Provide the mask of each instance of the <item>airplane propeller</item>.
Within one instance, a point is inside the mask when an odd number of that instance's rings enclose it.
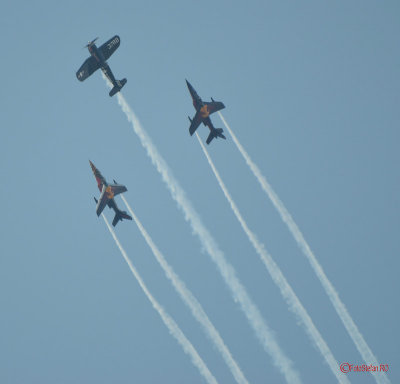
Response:
[[[89,43],[82,48],[87,48],[93,44],[94,44],[94,43],[98,38],[97,36],[95,39],[90,42],[87,42]]]

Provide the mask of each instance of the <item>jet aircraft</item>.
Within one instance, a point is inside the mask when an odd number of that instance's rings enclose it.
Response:
[[[125,186],[116,183],[115,179],[113,184],[108,184],[105,179],[100,172],[94,165],[90,160],[89,162],[97,182],[101,194],[98,201],[95,197],[94,199],[97,204],[96,211],[98,216],[101,214],[106,205],[107,205],[115,211],[115,216],[111,225],[116,226],[117,222],[124,220],[122,219],[132,220],[132,217],[128,215],[125,211],[121,211],[118,207],[114,199],[115,196],[128,190]]]
[[[76,73],[78,80],[83,81],[90,76],[97,70],[100,68],[113,85],[112,89],[109,93],[110,97],[119,92],[128,80],[125,78],[121,80],[116,80],[107,62],[110,57],[120,45],[120,38],[116,35],[110,39],[98,48],[95,43],[98,38],[95,39],[86,45],[91,55],[82,65]]]
[[[190,135],[192,136],[201,123],[205,124],[210,129],[210,133],[206,141],[208,145],[215,138],[219,137],[225,139],[227,138],[223,134],[223,128],[214,128],[214,127],[209,116],[213,113],[226,108],[222,102],[215,102],[212,97],[210,102],[203,102],[202,100],[189,82],[186,80],[187,85],[193,101],[193,105],[196,110],[196,114],[192,120],[189,116],[189,120],[191,123],[189,130]]]

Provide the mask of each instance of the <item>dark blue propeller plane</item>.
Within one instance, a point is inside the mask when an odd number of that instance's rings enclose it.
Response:
[[[190,135],[193,135],[196,130],[199,126],[202,123],[210,129],[210,133],[206,141],[208,145],[215,138],[219,137],[225,139],[227,138],[223,134],[223,128],[214,128],[214,127],[209,116],[213,113],[226,108],[222,102],[215,102],[212,97],[210,102],[203,102],[195,90],[190,83],[186,80],[187,85],[193,101],[193,105],[196,110],[196,114],[192,120],[189,116],[189,120],[191,123],[189,130]]]
[[[125,78],[121,80],[116,80],[107,62],[110,57],[120,45],[120,38],[116,35],[110,39],[98,48],[95,43],[98,38],[95,39],[86,45],[91,55],[82,65],[76,73],[78,80],[83,81],[90,76],[97,70],[101,68],[105,76],[109,79],[113,86],[112,90],[109,93],[110,97],[119,92],[128,80]]]
[[[107,205],[115,211],[115,216],[113,220],[112,225],[115,227],[118,222],[124,220],[122,219],[132,220],[132,217],[128,215],[125,211],[121,211],[118,207],[114,199],[115,196],[128,190],[124,185],[117,184],[114,179],[114,184],[108,184],[105,179],[100,172],[94,165],[90,160],[89,162],[95,177],[98,184],[98,187],[101,193],[98,201],[95,197],[94,199],[97,204],[96,211],[98,217],[101,214],[105,207]]]

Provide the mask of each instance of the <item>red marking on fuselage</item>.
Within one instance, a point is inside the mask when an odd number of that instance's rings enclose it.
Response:
[[[97,182],[99,190],[102,191],[103,182],[102,179],[99,174],[100,173],[91,161],[89,161],[93,172]]]
[[[101,192],[102,189],[102,186],[103,184],[100,178],[98,177],[96,177],[96,179],[98,184],[98,188]]]

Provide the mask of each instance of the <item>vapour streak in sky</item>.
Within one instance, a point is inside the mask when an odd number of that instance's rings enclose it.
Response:
[[[221,119],[250,169],[271,201],[290,231],[300,249],[307,258],[311,266],[321,283],[343,324],[358,350],[367,365],[371,364],[375,366],[379,366],[377,359],[361,334],[344,304],[340,299],[338,294],[311,250],[303,235],[284,205],[257,166],[250,157],[238,140],[222,115],[219,111],[218,113]],[[390,381],[384,372],[371,372],[378,384],[389,384]]]
[[[246,222],[242,216],[237,206],[233,200],[211,158],[205,146],[196,131],[196,136],[199,142],[211,168],[217,180],[219,185],[222,190],[243,230],[263,262],[274,282],[278,287],[290,309],[298,318],[312,341],[320,352],[338,381],[340,383],[344,383],[348,384],[351,382],[347,378],[338,368],[338,364],[326,342],[321,335],[290,285],[287,281],[280,269],[263,245],[249,228]]]
[[[153,307],[158,313],[172,336],[176,339],[183,349],[185,353],[191,357],[192,362],[198,369],[200,373],[209,384],[217,384],[216,380],[189,340],[186,337],[174,320],[169,315],[150,293],[141,277],[133,265],[119,241],[114,231],[108,222],[103,212],[102,216],[115,242],[128,265],[132,273],[138,282],[143,291],[151,303]]]
[[[133,218],[142,235],[168,278],[181,298],[191,311],[196,320],[200,323],[205,333],[213,343],[222,356],[235,379],[237,383],[248,384],[248,382],[244,376],[240,368],[232,356],[219,333],[207,316],[201,305],[184,283],[174,271],[172,267],[169,265],[164,256],[159,250],[135,214],[123,195],[120,195],[122,199]]]
[[[117,93],[118,102],[128,119],[132,124],[133,129],[139,138],[142,145],[145,149],[153,164],[161,176],[172,196],[184,214],[185,220],[189,222],[193,231],[199,238],[203,247],[217,266],[219,271],[225,282],[231,290],[234,300],[240,304],[240,307],[246,316],[258,339],[267,353],[270,355],[274,364],[284,376],[288,383],[299,383],[301,382],[298,372],[293,368],[293,364],[280,347],[276,340],[274,335],[262,317],[258,309],[249,296],[246,290],[237,277],[234,269],[232,265],[228,263],[223,253],[219,248],[214,239],[204,225],[178,182],[173,175],[172,172],[162,157],[141,125],[139,121],[125,100],[121,93]]]

